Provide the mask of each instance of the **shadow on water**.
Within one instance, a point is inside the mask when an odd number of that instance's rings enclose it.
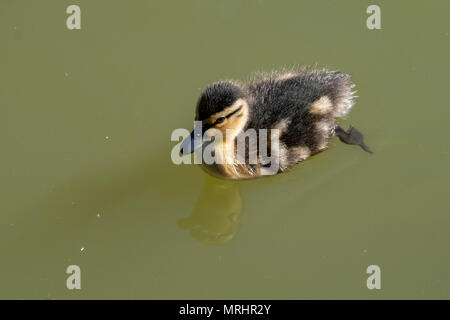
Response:
[[[242,182],[223,180],[210,176],[194,166],[176,166],[163,156],[169,154],[169,150],[160,150],[155,157],[148,155],[135,160],[122,163],[115,163],[106,168],[94,168],[78,173],[55,187],[54,191],[46,194],[43,199],[20,211],[15,219],[15,227],[8,232],[17,242],[30,250],[31,247],[65,251],[67,247],[81,246],[87,241],[99,241],[96,230],[111,237],[112,242],[119,241],[113,234],[125,234],[125,228],[133,230],[120,239],[130,246],[145,239],[145,243],[163,239],[168,235],[162,231],[173,226],[188,231],[193,238],[207,245],[225,245],[235,238],[238,231],[244,207],[241,195]],[[358,158],[353,158],[324,167],[320,160],[323,156],[318,156],[317,160],[308,162],[295,170],[301,170],[302,179],[297,178],[300,173],[288,173],[247,183],[247,192],[253,193],[263,186],[267,186],[262,192],[276,192],[285,185],[295,185],[296,193],[303,194],[310,189],[317,188],[331,179],[338,173],[351,167]],[[321,174],[317,176],[316,171],[321,169]],[[101,217],[97,219],[97,213],[101,213]],[[29,241],[35,238],[39,241]]]
[[[134,237],[138,238],[141,231],[147,233],[152,226],[170,223],[175,213],[187,216],[178,220],[178,226],[190,231],[191,236],[203,243],[211,245],[225,244],[232,240],[238,231],[238,226],[242,212],[242,202],[239,190],[239,182],[223,180],[210,176],[194,166],[177,166],[160,156],[153,157],[149,156],[137,160],[121,164],[117,163],[107,168],[95,168],[76,175],[56,186],[52,192],[22,211],[19,215],[21,221],[16,220],[16,228],[21,230],[20,234],[27,234],[26,240],[33,234],[37,235],[45,232],[69,241],[67,232],[74,233],[101,221],[113,216],[123,223],[137,228],[136,233],[130,236],[130,243]],[[30,244],[34,246],[46,244],[50,247],[61,247],[62,242],[53,243],[52,237]],[[25,239],[19,236],[19,242],[29,245]],[[102,217],[95,222],[97,214]],[[108,225],[112,228],[119,228],[115,225]],[[43,229],[35,227],[43,224]]]
[[[242,212],[242,201],[239,189],[239,182],[233,181],[221,180],[209,176],[205,176],[201,193],[197,200],[190,216],[179,220],[178,224],[181,228],[189,230],[191,236],[201,242],[210,245],[222,245],[231,241],[237,233]]]

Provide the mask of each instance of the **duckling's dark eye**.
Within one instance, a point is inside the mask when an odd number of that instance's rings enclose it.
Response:
[[[223,122],[226,118],[227,117],[220,117],[216,119],[215,124],[219,124]]]

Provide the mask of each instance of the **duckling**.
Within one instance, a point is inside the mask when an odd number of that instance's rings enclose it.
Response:
[[[336,71],[329,71],[325,69],[316,70],[309,68],[302,68],[262,75],[248,83],[242,83],[235,81],[219,81],[208,86],[200,96],[196,107],[195,120],[201,122],[201,133],[211,137],[213,131],[221,133],[224,138],[220,141],[214,141],[213,154],[222,154],[222,160],[214,163],[202,163],[205,170],[218,177],[229,179],[245,179],[280,173],[326,149],[331,138],[336,136],[345,143],[359,145],[366,151],[371,152],[364,142],[362,134],[353,127],[346,131],[336,124],[336,120],[346,115],[354,104],[354,85],[350,80],[350,75]],[[180,152],[185,155],[201,147],[205,148],[204,139],[195,135],[195,130],[182,142]],[[260,143],[261,137],[257,136],[257,142],[248,142],[245,138],[245,133],[252,129],[256,131],[263,129],[276,132],[276,142],[271,134],[266,145]],[[242,136],[245,142],[245,161],[238,161],[237,143]],[[272,155],[277,153],[276,166],[269,165],[261,160],[261,152]],[[249,162],[252,150],[256,150],[258,155],[254,163]]]

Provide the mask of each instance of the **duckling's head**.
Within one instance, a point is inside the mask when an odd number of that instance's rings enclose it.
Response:
[[[223,139],[234,139],[237,135],[245,126],[248,120],[249,108],[246,91],[238,84],[230,81],[220,81],[212,84],[205,89],[198,100],[196,111],[195,120],[201,122],[201,128],[197,128],[182,142],[180,151],[184,154],[190,154],[196,149],[202,146],[203,140],[203,134],[210,136],[215,136],[213,128],[221,132]]]

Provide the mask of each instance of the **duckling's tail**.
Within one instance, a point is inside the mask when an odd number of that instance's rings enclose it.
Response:
[[[359,145],[363,150],[371,154],[373,154],[373,153],[370,149],[364,142],[364,137],[362,133],[352,126],[351,125],[347,131],[346,131],[339,126],[336,125],[334,128],[334,132],[339,139],[343,142],[347,144],[355,145]]]

